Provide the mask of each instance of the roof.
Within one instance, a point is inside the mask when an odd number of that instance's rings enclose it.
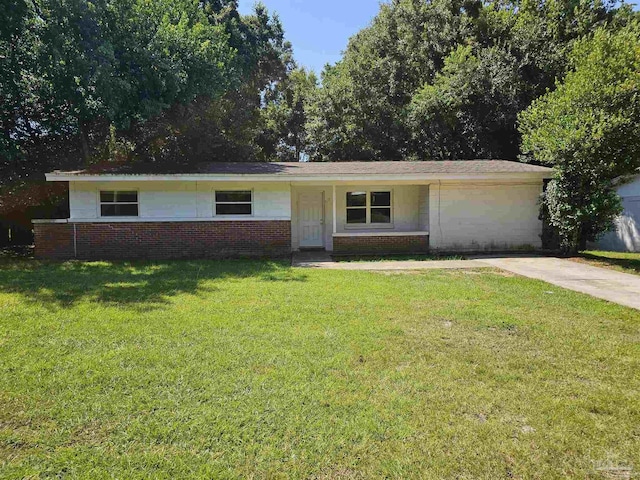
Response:
[[[322,162],[257,163],[253,162],[218,162],[202,163],[187,167],[176,165],[165,167],[154,164],[145,164],[112,166],[65,172],[57,171],[47,175],[48,180],[58,180],[81,179],[78,177],[140,177],[144,176],[181,177],[193,176],[204,177],[255,176],[286,179],[297,177],[311,178],[320,177],[347,178],[352,176],[381,177],[390,176],[394,177],[403,176],[413,177],[418,176],[459,175],[469,176],[499,174],[540,174],[547,176],[553,171],[549,168],[530,164],[501,160],[460,160],[458,161],[398,161]]]

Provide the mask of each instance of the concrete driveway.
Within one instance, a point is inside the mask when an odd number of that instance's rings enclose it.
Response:
[[[553,257],[498,257],[492,258],[480,257],[475,260],[495,267],[530,278],[542,280],[561,287],[580,292],[636,309],[640,309],[640,276],[620,272]]]

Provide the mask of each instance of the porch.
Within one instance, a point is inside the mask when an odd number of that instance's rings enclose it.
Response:
[[[405,184],[336,184],[332,185],[291,185],[292,215],[292,249],[296,251],[308,249],[317,249],[346,254],[393,253],[423,253],[429,250],[429,185]]]

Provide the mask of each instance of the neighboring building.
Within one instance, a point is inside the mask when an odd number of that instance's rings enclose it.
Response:
[[[595,247],[604,250],[617,251],[640,252],[640,174],[632,177],[618,187],[617,192],[621,198],[624,211],[616,220],[615,225],[615,230],[605,234],[596,242]]]
[[[545,179],[552,175],[548,168],[508,161],[468,161],[289,163],[209,163],[184,172],[158,173],[154,168],[129,170],[54,172],[47,175],[47,180],[69,182],[70,219],[34,220],[36,256],[61,259],[142,258],[186,258],[240,256],[283,256],[301,249],[324,249],[338,253],[388,253],[438,251],[473,251],[540,248],[542,226],[539,217],[539,199]]]

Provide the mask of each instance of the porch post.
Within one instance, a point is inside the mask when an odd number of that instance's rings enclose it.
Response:
[[[333,232],[334,235],[337,231],[337,209],[336,190],[336,186],[334,183],[332,186],[332,214]]]

